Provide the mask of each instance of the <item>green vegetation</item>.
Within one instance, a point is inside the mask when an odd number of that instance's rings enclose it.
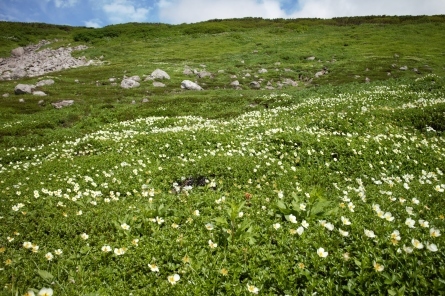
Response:
[[[19,295],[49,287],[58,295],[247,295],[251,292],[266,295],[414,294],[439,295],[445,290],[444,236],[445,144],[444,16],[420,17],[388,17],[382,16],[325,20],[265,20],[261,19],[219,20],[187,25],[127,24],[95,29],[33,24],[0,23],[2,38],[0,53],[6,57],[12,48],[42,39],[59,40],[48,47],[86,44],[90,48],[74,54],[92,59],[103,57],[104,64],[47,74],[56,84],[39,88],[47,93],[42,106],[37,103],[42,97],[12,94],[17,83],[37,83],[42,77],[0,82],[0,94],[11,94],[0,99],[0,278],[2,295]],[[165,88],[154,88],[150,81],[142,81],[139,88],[123,89],[118,85],[123,76],[148,75],[158,67],[171,74]],[[286,78],[297,81],[299,86],[272,90],[250,90],[249,82],[261,79],[274,85]],[[210,71],[213,78],[187,77],[182,73],[185,67]],[[196,80],[206,90],[198,92],[179,89],[183,79]],[[66,98],[76,101],[72,106],[57,110],[49,104]],[[230,75],[236,75],[242,86],[240,90],[232,89]],[[325,67],[329,72],[317,79],[313,75]],[[118,86],[108,80],[116,77]]]

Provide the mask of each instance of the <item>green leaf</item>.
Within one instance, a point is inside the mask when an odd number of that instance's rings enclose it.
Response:
[[[218,225],[228,225],[228,224],[227,220],[223,217],[217,217],[213,219]]]
[[[286,210],[287,208],[285,204],[281,201],[279,201],[281,200],[277,201],[277,205],[280,210],[283,209],[281,210]]]
[[[55,277],[52,274],[47,271],[43,270],[38,270],[37,272],[44,280],[49,281],[53,279]]]
[[[354,259],[355,264],[359,267],[361,267],[362,264],[361,263],[358,259]]]

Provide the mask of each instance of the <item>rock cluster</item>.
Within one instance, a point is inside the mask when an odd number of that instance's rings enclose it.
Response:
[[[74,47],[61,47],[57,49],[53,49],[47,48],[39,51],[40,47],[50,44],[50,41],[42,40],[38,44],[25,47],[20,47],[12,50],[10,58],[0,59],[0,80],[10,80],[19,79],[25,77],[33,77],[60,70],[94,64],[97,62],[91,61],[87,61],[85,57],[75,58],[71,56],[72,51],[83,50],[87,48],[86,46],[82,45]]]

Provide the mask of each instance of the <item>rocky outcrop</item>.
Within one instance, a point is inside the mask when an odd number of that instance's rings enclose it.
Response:
[[[97,62],[91,61],[87,61],[85,57],[77,58],[72,57],[71,54],[74,51],[87,49],[87,47],[82,45],[75,47],[61,47],[57,49],[53,49],[47,48],[42,50],[38,50],[43,46],[50,44],[50,42],[43,40],[38,43],[38,44],[25,47],[20,47],[12,50],[11,57],[0,60],[0,80],[6,80],[19,79],[25,77],[33,77],[43,75],[47,73],[66,69],[95,64]]]

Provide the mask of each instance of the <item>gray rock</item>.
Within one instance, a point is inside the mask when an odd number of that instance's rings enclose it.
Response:
[[[218,73],[224,73],[226,71],[224,70],[218,70]]]
[[[251,74],[250,73],[246,73],[245,76],[246,77],[251,77]]]
[[[265,68],[258,70],[258,73],[267,73],[268,72],[267,69],[263,69]]]
[[[136,75],[129,78],[129,79],[133,80],[137,82],[140,82],[141,80],[142,79],[138,76]]]
[[[25,103],[25,100],[22,98],[20,98],[19,101],[19,103]]]
[[[165,87],[166,85],[165,84],[160,82],[154,81],[153,84],[154,87]]]
[[[407,66],[403,66],[399,68],[400,70],[404,71],[408,70],[408,67]]]
[[[231,75],[230,78],[232,79],[236,79],[237,77],[237,75]]]
[[[236,87],[240,85],[239,81],[237,80],[234,81],[229,84],[234,87]]]
[[[142,103],[148,103],[149,101],[149,99],[145,98],[142,100]]]
[[[135,88],[140,86],[140,83],[132,79],[128,78],[127,79],[123,79],[121,83],[121,87],[125,89]]]
[[[192,70],[188,68],[186,68],[183,72],[184,75],[188,75],[189,76],[194,74]]]
[[[370,78],[366,77],[365,79],[365,83],[370,83],[371,79],[370,81]]]
[[[185,80],[181,82],[181,87],[182,89],[193,90],[203,90],[202,87],[195,83],[189,80]]]
[[[156,69],[151,73],[150,77],[154,79],[166,79],[170,80],[170,76],[164,71],[160,69]]]
[[[5,93],[1,96],[5,98],[9,97],[9,93]]]
[[[25,54],[25,51],[23,47],[19,47],[14,49],[11,51],[11,56],[14,57],[20,57]]]
[[[10,77],[13,79],[19,79],[27,76],[27,72],[25,70],[21,69],[16,69],[11,73]]]
[[[39,87],[47,85],[51,85],[55,83],[55,81],[51,79],[46,79],[48,80],[42,80],[37,83],[36,86]]]
[[[74,100],[63,100],[58,102],[52,103],[50,104],[53,106],[55,107],[53,108],[60,109],[64,107],[71,106],[73,103],[74,105]]]
[[[254,89],[260,89],[261,87],[260,83],[257,81],[253,81],[250,83],[250,87]]]
[[[274,90],[275,88],[273,86],[269,85],[268,84],[265,88],[268,90]]]
[[[211,73],[207,71],[200,71],[202,72],[198,72],[197,74],[199,78],[212,77],[212,73]]]
[[[38,105],[42,106],[43,104],[44,106],[45,101],[43,100],[39,100]]]
[[[282,84],[293,86],[295,87],[298,86],[298,83],[295,81],[291,79],[287,78],[288,79],[284,79],[282,82]]]
[[[319,78],[319,77],[324,75],[326,72],[327,71],[323,70],[318,72],[315,74],[316,79],[317,78]]]
[[[309,56],[311,57],[307,57],[306,60],[311,61],[315,60],[315,57],[313,56]]]
[[[34,91],[32,94],[36,96],[46,96],[47,94],[42,91]]]
[[[15,92],[16,95],[23,94],[29,94],[33,92],[35,88],[35,86],[34,85],[24,84],[18,84],[15,88],[14,92]]]
[[[117,80],[114,78],[109,78],[109,82],[114,82]]]

